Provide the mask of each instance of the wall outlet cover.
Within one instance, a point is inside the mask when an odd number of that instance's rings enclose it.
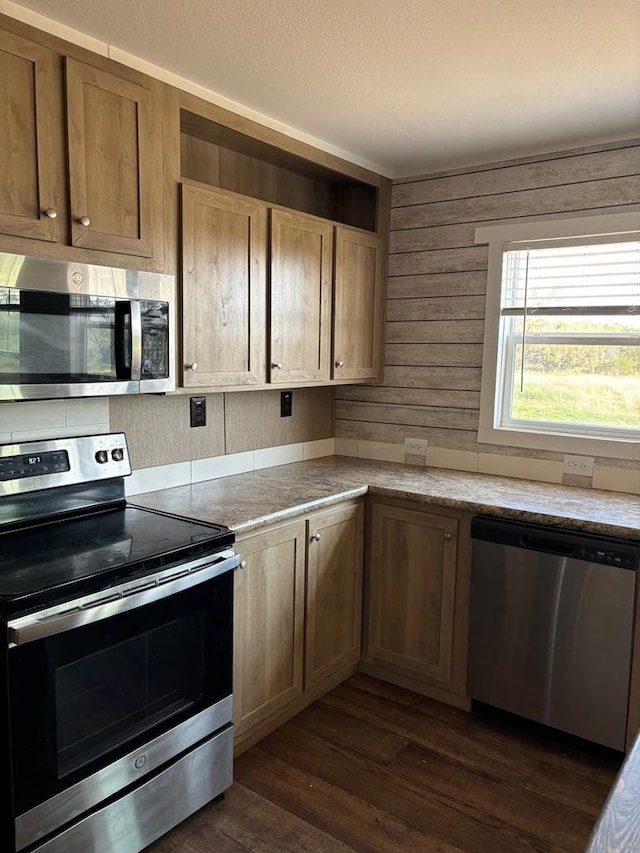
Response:
[[[201,427],[206,426],[206,396],[190,397],[190,427]]]
[[[404,443],[404,452],[406,455],[421,456],[426,456],[426,451],[428,443],[427,439],[411,438],[405,438]]]
[[[589,477],[593,477],[594,465],[594,458],[585,456],[567,455],[563,455],[563,473],[573,475]]]
[[[290,417],[292,414],[292,391],[281,391],[281,406],[280,417]]]

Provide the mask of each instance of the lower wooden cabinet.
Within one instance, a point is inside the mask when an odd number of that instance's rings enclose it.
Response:
[[[364,506],[360,504],[336,508],[316,515],[308,521],[308,545],[305,641],[305,688],[309,688],[348,665],[359,661],[361,649],[362,577],[363,549]]]
[[[242,567],[236,571],[234,594],[234,720],[237,738],[301,695],[303,688],[303,636],[304,622],[305,522],[301,522],[269,530],[238,542],[237,548],[242,560]]]
[[[469,585],[467,531],[461,536],[461,526],[467,523],[464,518],[374,501],[371,506],[369,543],[368,614],[363,670],[423,692],[443,691],[464,696],[466,692],[466,651],[468,624],[468,589]]]
[[[234,720],[236,728],[236,744],[246,744],[260,737],[353,672],[360,657],[364,506],[351,503],[316,513],[301,521],[276,527],[238,540],[236,547],[244,565],[236,571],[234,615]]]

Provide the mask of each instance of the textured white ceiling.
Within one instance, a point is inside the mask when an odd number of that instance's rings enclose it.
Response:
[[[189,79],[222,96],[347,152],[393,176],[403,176],[640,135],[640,0],[105,0],[18,0],[20,5]],[[12,3],[3,1],[0,7],[11,14]]]

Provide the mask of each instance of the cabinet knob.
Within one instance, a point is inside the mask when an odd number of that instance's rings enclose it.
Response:
[[[312,540],[318,542],[316,541],[320,541],[321,536],[319,532],[317,532],[312,536]]]
[[[89,217],[85,216],[82,216],[77,219],[78,223],[85,227],[87,227],[90,225],[90,221]]]
[[[57,211],[53,208],[47,208],[47,209],[43,211],[43,215],[51,219],[55,219],[57,216]]]
[[[340,368],[344,367],[344,362],[345,361],[339,360],[335,362],[335,366],[336,368]]]
[[[452,538],[452,533],[450,532],[445,532],[444,535],[444,539],[447,540],[451,540]]]
[[[247,561],[245,560],[241,560],[239,567],[241,569],[245,569],[247,566]]]
[[[185,369],[188,370],[195,372],[198,370],[198,364],[195,362],[191,363],[189,363],[185,364]]]
[[[272,366],[273,369],[282,369],[283,366],[281,362],[273,362],[271,366]]]

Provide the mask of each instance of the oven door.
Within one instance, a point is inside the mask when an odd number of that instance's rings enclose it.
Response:
[[[50,611],[9,622],[9,706],[16,850],[28,846],[119,791],[134,784],[232,721],[232,643],[233,571],[239,559],[235,556],[213,565],[175,572],[129,584],[94,602],[73,602]],[[131,592],[136,583],[152,586],[140,592]]]

